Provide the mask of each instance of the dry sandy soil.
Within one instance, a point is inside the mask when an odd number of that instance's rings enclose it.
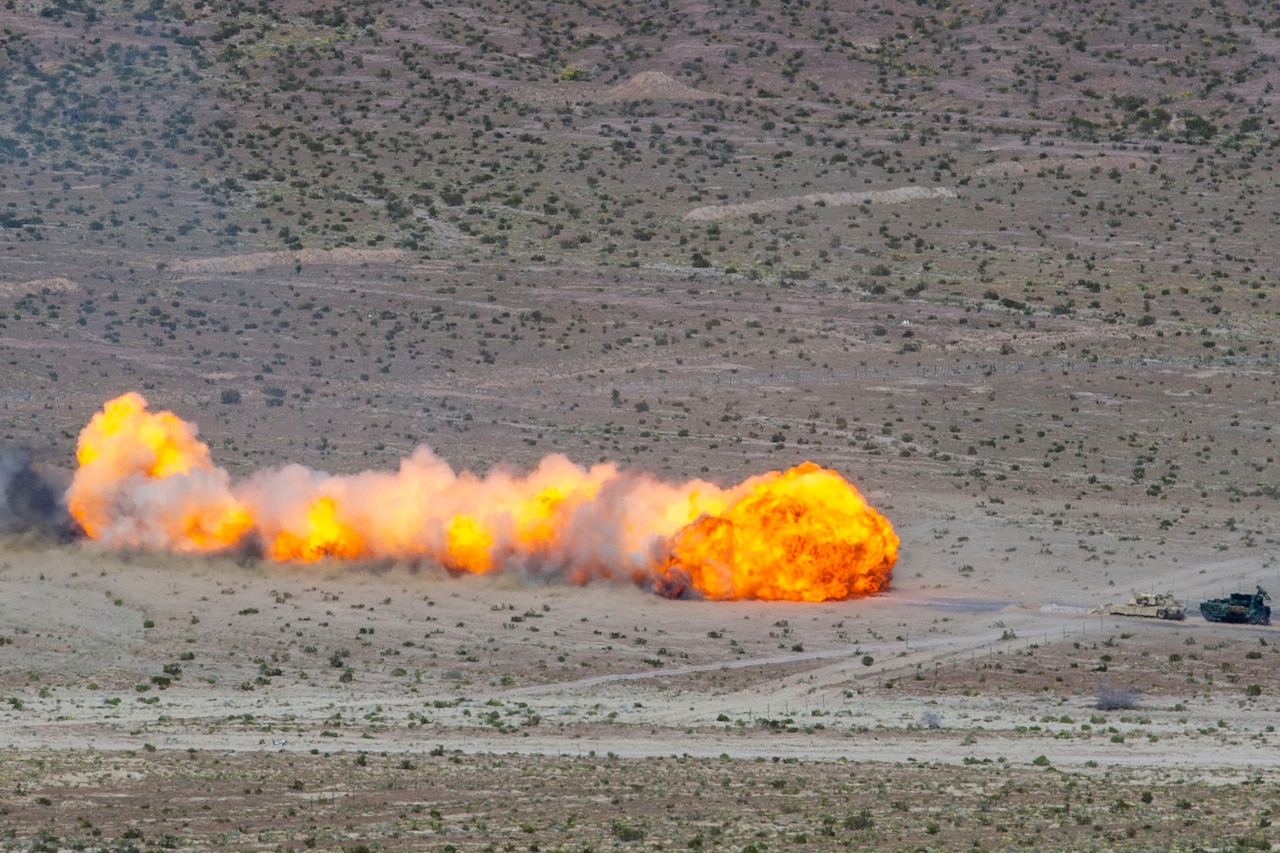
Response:
[[[1087,612],[1104,595],[1079,589],[1081,576],[1034,555],[995,567],[977,590],[952,584],[943,546],[907,524],[902,579],[882,597],[829,604],[669,601],[627,586],[534,586],[515,577],[465,577],[387,566],[289,568],[148,555],[118,556],[10,541],[1,576],[6,706],[0,720],[11,843],[138,843],[241,847],[377,843],[388,849],[420,849],[422,844],[686,845],[698,836],[715,845],[931,846],[945,832],[944,846],[1159,847],[1171,825],[1189,847],[1212,847],[1224,831],[1251,842],[1263,837],[1274,784],[1274,630],[1121,619]],[[1191,585],[1205,569],[1217,577],[1243,577],[1247,564],[1188,561],[1168,580]],[[1099,697],[1116,699],[1122,707],[1099,710]]]
[[[341,4],[13,3],[0,20],[0,443],[28,448],[53,480],[72,470],[77,433],[106,399],[132,389],[194,424],[233,477],[291,461],[336,473],[389,467],[424,442],[460,470],[527,469],[548,452],[725,484],[810,459],[845,474],[893,521],[903,545],[890,589],[874,598],[819,604],[669,601],[624,584],[580,587],[518,576],[454,577],[434,566],[312,564],[117,553],[23,529],[0,538],[0,838],[12,850],[189,848],[374,850],[815,849],[1270,849],[1279,791],[1275,629],[1205,623],[1193,605],[1230,591],[1280,587],[1274,528],[1275,292],[1277,19],[1263,4],[1137,3],[1137,9],[1066,3],[882,4],[854,11],[814,4],[588,4],[548,10],[507,3],[387,3]],[[1134,590],[1170,591],[1193,606],[1185,623],[1115,618],[1095,611]]]

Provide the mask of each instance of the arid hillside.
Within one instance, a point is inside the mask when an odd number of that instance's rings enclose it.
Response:
[[[1276,448],[1280,14],[1266,1],[993,2],[603,2],[9,0],[0,11],[0,691],[0,844],[15,850],[170,847],[379,850],[724,849],[1157,849],[1269,849],[1276,801],[1274,629],[1206,623],[1195,604],[1232,591],[1278,590]],[[455,471],[526,473],[548,455],[725,487],[809,460],[842,473],[895,525],[902,549],[883,595],[817,604],[661,599],[626,575],[582,589],[527,564],[504,574],[460,578],[428,560],[271,565],[248,548],[213,556],[101,548],[65,525],[58,502],[76,464],[77,436],[105,401],[132,390],[195,426],[228,483],[296,462],[296,478],[395,468],[423,444]],[[1122,619],[1094,609],[1136,591],[1171,592],[1189,605],[1186,622]]]

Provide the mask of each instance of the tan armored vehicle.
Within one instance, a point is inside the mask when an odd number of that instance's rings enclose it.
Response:
[[[1143,593],[1139,592],[1132,595],[1126,604],[1112,604],[1105,607],[1105,612],[1111,615],[1130,616],[1175,620],[1184,620],[1186,613],[1185,606],[1170,594],[1164,593]]]

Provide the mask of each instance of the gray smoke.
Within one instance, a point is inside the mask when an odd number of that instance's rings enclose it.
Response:
[[[66,472],[35,461],[30,450],[23,448],[0,448],[0,534],[35,533],[64,541],[73,537],[75,528],[62,499],[70,480]]]

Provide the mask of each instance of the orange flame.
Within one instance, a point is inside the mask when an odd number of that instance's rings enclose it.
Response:
[[[751,482],[750,491],[720,516],[704,516],[684,528],[672,540],[670,555],[658,583],[665,590],[679,585],[683,573],[691,586],[710,598],[821,601],[875,593],[887,586],[900,542],[886,519],[868,506],[859,493],[837,473],[807,462],[780,474],[765,475]]]
[[[151,413],[141,395],[132,392],[107,403],[80,434],[78,469],[67,496],[69,509],[88,536],[113,547],[210,553],[250,542],[272,560],[310,562],[326,558],[432,559],[452,570],[481,573],[512,568],[582,582],[603,578],[634,580],[667,595],[819,601],[871,594],[887,587],[900,543],[890,524],[839,474],[811,463],[755,477],[727,490],[702,481],[671,484],[605,463],[585,469],[556,454],[525,476],[495,471],[483,477],[457,473],[424,446],[402,461],[398,471],[333,476],[294,465],[263,471],[236,485],[214,463],[195,426],[168,412]]]
[[[137,393],[128,393],[107,403],[82,431],[77,453],[80,466],[68,494],[68,510],[90,537],[101,538],[114,545],[187,551],[214,551],[235,543],[253,527],[253,515],[240,506],[229,491],[229,476],[212,462],[208,446],[197,439],[197,428],[169,412],[153,413],[146,411],[146,401]],[[158,484],[179,478],[185,485],[181,492],[154,488]]]
[[[447,527],[447,548],[451,566],[476,573],[488,572],[492,567],[490,549],[494,543],[492,538],[470,515],[456,515]]]
[[[359,533],[337,518],[337,504],[332,497],[319,497],[308,506],[302,531],[284,530],[277,534],[268,553],[273,559],[312,562],[325,557],[358,558],[364,553],[363,540]]]

